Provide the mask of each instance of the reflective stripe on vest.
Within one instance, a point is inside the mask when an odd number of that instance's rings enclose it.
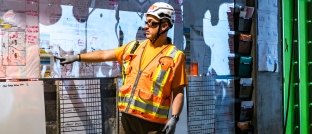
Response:
[[[135,109],[142,112],[146,112],[146,111],[150,113],[155,116],[162,118],[167,118],[167,114],[170,107],[163,106],[159,106],[157,107],[150,103],[146,103],[143,101],[138,97],[134,97],[133,100],[132,105],[130,107],[131,109]],[[130,98],[128,97],[120,97],[121,100],[125,100],[121,102],[117,105],[122,106],[127,106],[127,100]]]
[[[157,69],[156,74],[153,80],[153,87],[152,87],[154,95],[161,96],[162,94],[162,92],[161,92],[165,83],[166,81],[167,83],[168,76],[171,70],[171,68],[169,68],[169,69],[165,71],[161,69],[161,66],[158,66]],[[168,56],[174,59],[174,63],[175,63],[178,55],[177,56],[178,50],[177,51],[176,47],[171,47],[167,53],[166,56]]]

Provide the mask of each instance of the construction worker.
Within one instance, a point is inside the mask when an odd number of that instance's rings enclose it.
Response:
[[[173,134],[175,130],[175,127],[179,119],[179,115],[183,106],[184,94],[184,87],[187,83],[187,80],[185,70],[185,55],[172,44],[171,39],[167,35],[168,30],[174,25],[174,10],[172,6],[163,2],[157,2],[150,6],[146,14],[146,19],[144,28],[147,39],[140,41],[133,41],[116,49],[110,50],[102,50],[80,54],[56,58],[61,60],[61,64],[67,64],[75,61],[88,62],[118,61],[122,66],[123,86],[119,87],[118,100],[118,108],[121,113],[121,120],[123,128],[126,134],[136,134],[159,133]],[[168,118],[170,106],[172,110],[170,115]]]

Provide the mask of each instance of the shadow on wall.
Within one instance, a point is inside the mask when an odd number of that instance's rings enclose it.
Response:
[[[223,0],[206,3],[208,2],[204,0],[199,0],[195,2],[189,0],[183,1],[184,15],[184,27],[190,28],[190,32],[191,46],[191,59],[196,60],[199,64],[199,74],[203,74],[214,75],[214,74],[221,75],[228,75],[230,71],[229,72],[228,59],[228,36],[229,28],[227,28],[229,25],[227,20],[227,16],[223,15],[227,13],[228,5],[234,2],[231,0]]]

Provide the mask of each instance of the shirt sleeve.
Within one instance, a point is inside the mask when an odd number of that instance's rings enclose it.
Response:
[[[126,48],[126,46],[127,46],[129,45],[124,45],[115,49],[114,50],[115,55],[116,59],[120,65],[121,63],[122,65],[122,59],[124,52]]]
[[[183,52],[181,52],[178,57],[176,64],[175,62],[174,76],[172,82],[171,88],[174,89],[175,89],[182,86],[186,86],[188,84],[185,68],[185,56]]]

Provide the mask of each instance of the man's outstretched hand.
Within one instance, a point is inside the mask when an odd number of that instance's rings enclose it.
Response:
[[[74,62],[79,60],[79,55],[67,55],[69,56],[57,57],[59,56],[54,56],[55,59],[59,59],[60,60],[60,64],[62,65],[66,64],[70,64]]]

